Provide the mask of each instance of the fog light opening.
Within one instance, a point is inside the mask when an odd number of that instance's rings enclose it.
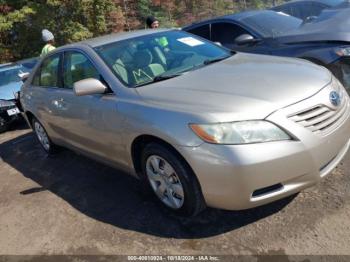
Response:
[[[263,195],[274,193],[274,192],[279,191],[283,189],[283,185],[280,183],[277,184],[263,188],[258,189],[253,192],[252,197],[259,197]]]

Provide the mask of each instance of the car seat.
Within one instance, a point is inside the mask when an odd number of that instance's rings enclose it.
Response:
[[[164,68],[161,64],[157,63],[152,63],[153,57],[150,51],[146,50],[142,50],[134,53],[133,59],[134,69],[133,68],[132,73],[135,83],[136,84],[143,83],[153,79],[154,77],[159,75],[165,72]]]

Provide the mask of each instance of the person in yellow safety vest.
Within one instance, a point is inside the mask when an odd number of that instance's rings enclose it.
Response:
[[[146,23],[149,29],[155,29],[159,28],[159,20],[152,16],[148,16],[146,19]],[[168,41],[166,37],[161,37],[157,39],[158,44],[162,47],[165,48],[167,48],[168,44]]]
[[[42,38],[45,43],[46,41],[46,44],[43,48],[40,56],[42,57],[44,56],[55,49],[56,47],[52,44],[54,44],[54,36],[49,30],[45,29],[43,30],[42,31]]]

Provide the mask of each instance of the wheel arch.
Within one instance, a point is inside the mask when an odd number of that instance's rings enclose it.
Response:
[[[131,145],[131,154],[133,166],[136,174],[140,177],[142,171],[141,160],[142,152],[146,145],[150,144],[151,143],[156,143],[161,145],[167,148],[168,149],[178,157],[182,160],[192,173],[198,184],[201,191],[201,185],[196,174],[188,162],[176,148],[172,145],[163,139],[160,138],[152,135],[147,135],[143,134],[145,135],[140,135],[134,139]]]
[[[325,66],[326,68],[326,63],[325,63],[319,59],[312,57],[304,56],[302,56],[298,58],[303,59],[304,59],[309,61],[318,65]]]
[[[25,111],[25,113],[24,113],[27,120],[28,124],[31,128],[33,128],[32,123],[33,119],[36,118],[34,114],[33,113],[29,111]]]

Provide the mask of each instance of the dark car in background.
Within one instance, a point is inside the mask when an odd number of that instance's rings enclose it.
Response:
[[[251,53],[302,58],[326,67],[340,80],[349,92],[350,86],[350,9],[343,9],[342,11],[336,12],[324,12],[318,17],[310,23],[304,23],[301,19],[278,12],[268,10],[250,11],[219,17],[192,24],[183,28],[186,31],[218,43],[232,50]]]
[[[14,63],[2,64],[0,66],[0,133],[6,131],[11,123],[15,120],[19,118],[20,112],[18,108],[19,106],[18,102],[16,99],[16,93],[19,92],[22,85],[21,75],[30,72],[37,62],[37,58],[33,58],[20,61]]]
[[[278,12],[282,12],[301,19],[305,21],[311,19],[320,15],[323,10],[331,9],[346,8],[350,7],[350,2],[347,0],[293,0],[295,1],[290,1],[284,4],[279,5],[270,9]]]

